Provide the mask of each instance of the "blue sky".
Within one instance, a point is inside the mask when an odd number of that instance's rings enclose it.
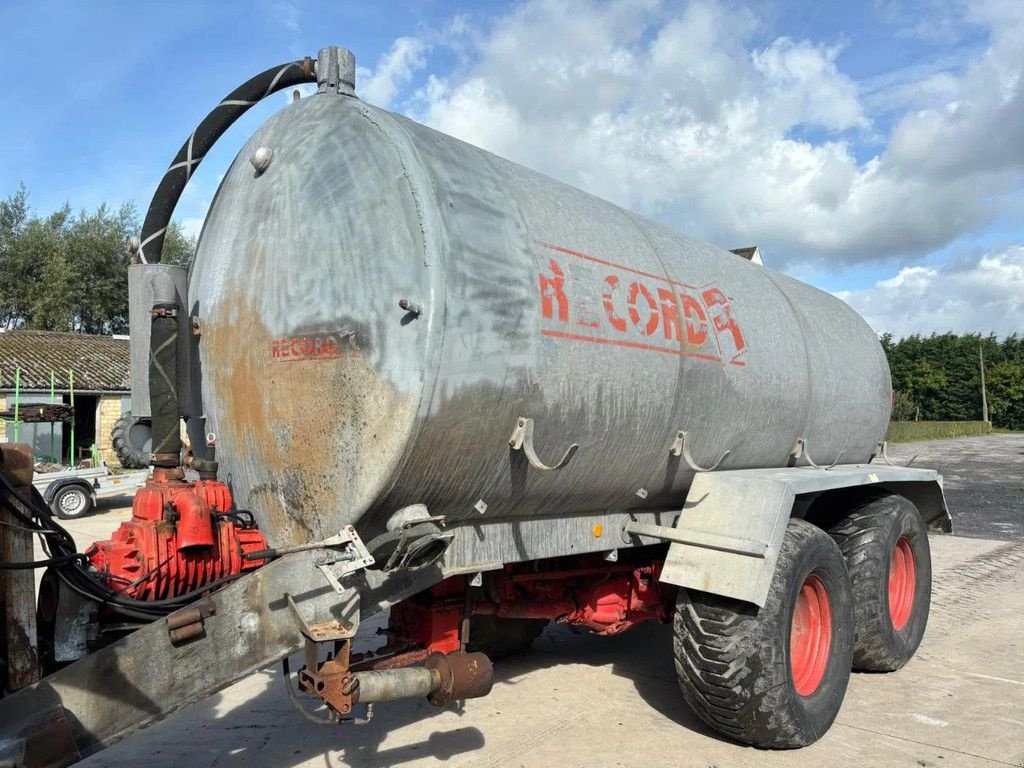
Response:
[[[1016,0],[878,0],[866,3],[539,0],[517,3],[376,2],[17,2],[0,6],[0,61],[8,72],[26,73],[23,82],[0,93],[0,196],[26,183],[34,209],[43,214],[68,201],[76,208],[134,200],[142,210],[168,162],[197,122],[225,93],[258,71],[335,43],[353,49],[361,66],[357,91],[366,98],[725,247],[759,243],[767,263],[844,297],[879,331],[1024,331],[1024,56],[1024,4]],[[240,121],[206,159],[180,203],[177,217],[196,232],[226,166],[250,132],[287,99],[277,94]],[[572,138],[567,146],[551,147],[553,131]]]

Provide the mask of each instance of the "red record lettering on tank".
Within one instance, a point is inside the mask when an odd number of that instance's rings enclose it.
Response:
[[[346,358],[359,358],[361,354],[356,343],[355,334],[350,331],[343,330],[282,336],[272,340],[269,351],[271,360],[275,362],[336,360]]]
[[[541,322],[540,334],[551,338],[671,354],[736,366],[744,366],[747,341],[733,301],[721,287],[712,285],[699,286],[644,271],[576,250],[542,242],[543,254],[537,256]]]

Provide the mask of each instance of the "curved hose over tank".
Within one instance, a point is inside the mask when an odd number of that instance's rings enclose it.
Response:
[[[174,209],[191,175],[213,145],[235,121],[259,101],[273,93],[298,84],[316,82],[315,61],[308,56],[304,59],[271,68],[250,79],[226,96],[202,121],[182,146],[165,173],[149,206],[136,252],[139,260],[143,263],[160,261],[165,233]]]

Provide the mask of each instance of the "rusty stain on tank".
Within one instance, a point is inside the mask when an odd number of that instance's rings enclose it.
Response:
[[[342,524],[356,520],[374,500],[379,483],[389,478],[388,458],[401,453],[405,430],[418,404],[416,396],[403,395],[377,375],[359,349],[362,340],[345,331],[339,334],[350,340],[339,355],[273,360],[273,343],[282,336],[271,332],[243,290],[232,284],[204,324],[203,369],[215,408],[219,442],[227,449],[223,477],[231,473],[236,494],[257,514],[272,540],[278,545],[298,543],[335,534]],[[366,482],[359,472],[378,476],[378,482]],[[245,476],[246,467],[258,470],[259,477]],[[381,462],[371,460],[375,452],[381,456]]]

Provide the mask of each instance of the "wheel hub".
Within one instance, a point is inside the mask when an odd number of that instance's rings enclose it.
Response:
[[[72,515],[81,511],[85,504],[85,498],[82,492],[70,492],[63,495],[59,503],[62,510],[67,514]]]
[[[904,535],[897,540],[891,557],[888,584],[888,598],[890,618],[894,629],[898,631],[903,629],[909,620],[912,611],[916,587],[916,567],[913,553],[909,540]]]
[[[793,682],[797,693],[802,696],[809,696],[818,689],[823,679],[830,655],[832,627],[829,596],[823,581],[814,573],[807,577],[799,591],[794,609],[790,635],[790,663]]]

